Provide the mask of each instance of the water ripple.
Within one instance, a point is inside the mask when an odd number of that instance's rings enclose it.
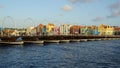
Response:
[[[46,44],[43,46],[36,44],[28,44],[21,46],[0,46],[0,68],[120,68],[120,49],[120,44],[119,40],[113,40],[111,41],[101,41],[87,42],[73,43],[69,43],[51,44]]]

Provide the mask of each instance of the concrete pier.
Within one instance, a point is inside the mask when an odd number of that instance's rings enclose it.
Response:
[[[85,39],[80,39],[81,42],[87,42],[89,40]]]
[[[0,44],[12,45],[23,45],[25,43],[22,41],[10,42],[0,41]]]
[[[60,40],[60,43],[69,43],[71,41],[69,40]]]
[[[45,43],[59,43],[61,41],[59,40],[44,40]]]
[[[95,39],[95,41],[101,41],[103,39]]]
[[[80,40],[76,39],[70,39],[70,42],[80,42]]]
[[[5,36],[6,37],[0,36],[0,41],[3,41],[1,42],[0,43],[0,44],[4,44],[2,43],[7,44],[22,44],[26,43],[33,44],[37,44],[52,43],[61,43],[76,42],[80,42],[93,41],[108,40],[119,40],[120,38],[120,36],[93,36],[79,35],[53,35],[49,36],[45,35],[47,36],[13,36],[9,37]],[[19,37],[21,40],[22,41],[24,42],[16,42],[16,41]],[[10,42],[7,42],[8,41]]]
[[[95,41],[95,39],[86,39],[89,41]]]
[[[24,43],[29,44],[44,44],[44,41],[40,40],[38,41],[24,41]]]

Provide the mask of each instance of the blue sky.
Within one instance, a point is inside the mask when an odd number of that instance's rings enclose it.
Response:
[[[13,18],[15,20],[16,24],[16,26],[22,28],[22,27],[35,26],[41,23],[44,24],[50,23],[54,23],[57,26],[62,24],[66,24],[87,25],[98,25],[102,24],[120,26],[120,0],[0,0],[0,23],[2,23],[4,18],[5,17],[9,16]],[[4,27],[13,27],[14,24],[12,22],[10,18],[6,18],[4,22]],[[31,20],[30,21],[31,18],[34,22],[34,24]],[[29,17],[30,19],[28,19]]]

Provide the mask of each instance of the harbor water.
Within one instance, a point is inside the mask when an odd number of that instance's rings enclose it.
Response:
[[[7,45],[1,45],[0,48],[0,68],[120,68],[120,40],[108,40],[104,41],[95,41],[81,42],[63,43],[56,44],[51,43],[42,45],[38,44],[32,44],[18,45],[11,45],[5,46]]]

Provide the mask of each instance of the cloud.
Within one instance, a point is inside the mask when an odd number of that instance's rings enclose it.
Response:
[[[61,8],[65,11],[71,11],[72,9],[72,7],[68,5],[65,5]]]
[[[70,2],[75,3],[79,1],[80,0],[69,0]]]
[[[105,19],[105,17],[99,16],[94,19],[92,20],[95,21],[101,21]]]
[[[120,16],[120,11],[117,10],[113,12],[108,16],[106,17],[108,18],[115,18],[119,16]]]
[[[115,18],[119,16],[120,16],[120,0],[117,1],[117,2],[109,5],[110,12],[111,14],[106,17],[108,18]]]
[[[101,1],[99,0],[68,0],[72,3],[89,3],[97,1]]]
[[[109,8],[112,10],[120,9],[120,1],[119,1],[115,3],[110,5]]]

